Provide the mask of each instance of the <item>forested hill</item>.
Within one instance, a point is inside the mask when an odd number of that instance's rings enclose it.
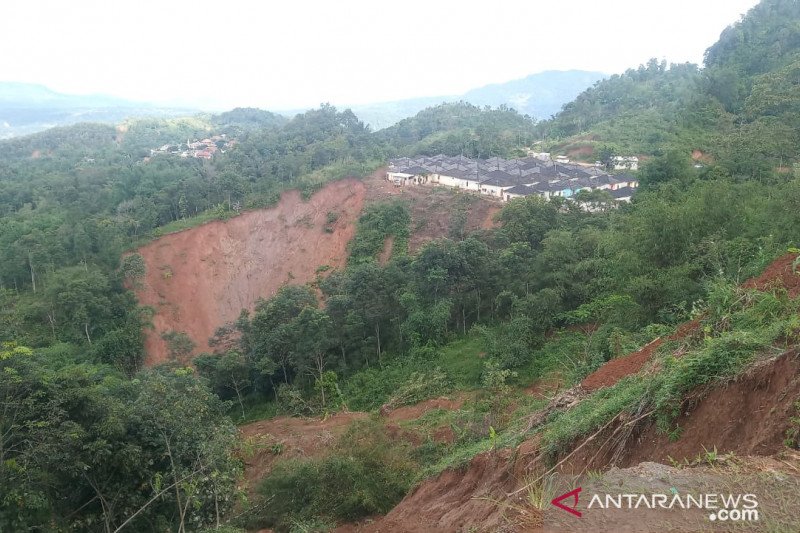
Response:
[[[539,133],[554,143],[554,148],[598,159],[609,153],[649,155],[662,154],[671,149],[687,153],[698,150],[726,162],[725,171],[733,175],[762,176],[770,170],[798,160],[798,79],[800,52],[800,32],[797,27],[800,5],[792,0],[765,0],[749,11],[741,20],[724,30],[719,41],[706,50],[704,69],[693,65],[668,65],[651,60],[648,64],[602,81],[580,95],[553,119],[540,125]]]
[[[353,106],[352,111],[374,130],[389,127],[404,119],[411,117],[427,107],[434,107],[444,102],[466,101],[474,105],[496,107],[504,105],[514,109],[522,115],[528,115],[538,120],[552,116],[566,103],[597,81],[605,77],[604,73],[576,70],[567,71],[546,71],[530,75],[524,78],[488,85],[470,90],[460,95],[428,97]]]

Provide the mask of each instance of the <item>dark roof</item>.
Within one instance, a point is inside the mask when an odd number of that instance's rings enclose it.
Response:
[[[526,196],[533,194],[537,194],[539,191],[531,187],[524,185],[517,185],[509,189],[505,190],[506,193],[517,194],[517,195]]]
[[[623,187],[618,189],[610,191],[611,195],[616,199],[624,198],[627,197],[631,197],[635,193],[636,189],[631,187]]]
[[[399,171],[401,172],[414,175],[427,174],[432,172],[428,169],[418,165]]]
[[[621,182],[616,177],[608,174],[603,174],[595,176],[590,178],[591,182],[596,186],[601,185],[611,185]]]

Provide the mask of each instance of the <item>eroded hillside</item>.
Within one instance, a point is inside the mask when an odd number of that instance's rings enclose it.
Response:
[[[348,257],[348,244],[355,234],[358,220],[365,204],[399,198],[405,202],[411,212],[412,224],[409,246],[412,252],[433,239],[457,236],[492,227],[494,215],[500,210],[500,204],[475,195],[462,194],[446,189],[426,187],[395,187],[384,179],[385,171],[381,169],[362,180],[348,179],[330,183],[305,202],[297,190],[287,191],[275,207],[248,212],[226,221],[217,221],[160,238],[139,249],[146,265],[146,278],[137,293],[140,303],[154,308],[153,328],[146,330],[146,365],[154,365],[170,360],[171,354],[163,335],[171,332],[184,333],[195,343],[194,354],[209,350],[208,341],[217,328],[235,320],[243,309],[252,309],[258,299],[271,297],[282,286],[288,284],[304,284],[315,280],[321,271],[344,267]],[[379,259],[384,263],[392,251],[390,247]]]
[[[145,261],[147,274],[143,286],[137,293],[140,303],[154,308],[153,329],[146,330],[146,365],[167,361],[170,353],[162,335],[171,331],[186,333],[196,345],[195,353],[209,350],[208,340],[217,328],[236,319],[242,310],[251,308],[258,298],[271,296],[283,285],[289,283],[305,283],[316,278],[320,266],[343,267],[347,258],[347,246],[355,231],[355,225],[364,203],[366,188],[360,180],[350,179],[331,183],[304,202],[299,191],[287,191],[276,206],[246,213],[227,221],[217,221],[160,238],[139,250]]]

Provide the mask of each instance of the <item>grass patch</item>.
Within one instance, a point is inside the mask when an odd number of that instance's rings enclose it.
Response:
[[[363,517],[387,512],[410,490],[418,465],[411,459],[408,447],[391,439],[380,421],[376,420],[356,421],[339,440],[332,453],[325,458],[305,460],[291,460],[279,463],[261,483],[258,490],[263,500],[255,506],[256,514],[248,518],[248,527],[272,527],[279,531],[290,531],[296,523],[328,523],[336,521],[353,521]]]
[[[547,423],[542,432],[542,445],[545,452],[550,458],[554,458],[568,449],[578,438],[591,432],[609,422],[622,411],[632,411],[647,397],[652,386],[652,379],[644,379],[640,376],[632,376],[622,380],[615,385],[598,391],[578,404],[570,410],[558,413]]]
[[[229,411],[229,415],[234,422],[239,425],[244,425],[253,422],[273,418],[279,414],[279,407],[277,403],[271,400],[265,400],[260,397],[257,398],[249,397],[244,400],[245,417],[241,417],[241,409],[237,402],[232,402]]]
[[[440,348],[424,349],[408,355],[392,357],[387,356],[382,368],[375,367],[361,370],[346,379],[342,386],[343,395],[349,408],[355,410],[374,410],[386,403],[417,374],[427,375],[433,368],[438,368],[446,374],[450,387],[434,391],[433,395],[441,395],[457,390],[469,390],[480,386],[483,360],[480,356],[482,345],[479,336],[469,334]]]

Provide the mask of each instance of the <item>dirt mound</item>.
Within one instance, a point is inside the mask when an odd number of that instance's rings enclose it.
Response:
[[[665,462],[691,460],[706,450],[722,453],[733,452],[738,455],[770,455],[782,450],[789,418],[796,413],[795,403],[800,397],[800,359],[794,350],[779,357],[758,364],[732,381],[712,388],[698,391],[686,401],[675,423],[680,429],[675,440],[659,432],[651,420],[629,434],[610,428],[570,459],[566,470],[575,471],[602,468],[617,460],[616,465],[629,466],[644,461]]]
[[[336,413],[326,419],[312,418],[279,417],[245,425],[240,428],[240,433],[245,449],[251,448],[253,454],[245,457],[245,477],[251,492],[259,480],[268,474],[276,460],[300,457],[312,457],[322,455],[347,428],[353,421],[366,418],[368,414],[359,412]]]
[[[780,288],[786,289],[790,297],[794,298],[800,295],[800,275],[793,268],[793,264],[799,254],[794,253],[789,253],[777,259],[766,268],[762,274],[749,280],[743,284],[743,288],[755,289],[761,291],[768,291]]]
[[[386,418],[396,422],[417,419],[429,411],[436,409],[455,410],[460,408],[464,403],[467,397],[467,394],[459,394],[452,398],[442,397],[426,400],[413,405],[405,406],[389,411],[385,415]]]
[[[623,378],[639,372],[650,358],[655,350],[663,343],[663,338],[657,338],[636,352],[610,360],[597,370],[588,376],[581,382],[581,386],[588,391],[592,391],[613,385]]]
[[[521,519],[507,503],[507,494],[519,485],[536,453],[535,443],[528,441],[515,450],[505,449],[478,454],[465,468],[448,470],[422,483],[385,516],[364,524],[344,526],[336,531],[341,532],[352,531],[381,533],[392,532],[519,531],[530,531],[541,525],[541,515]]]
[[[236,319],[243,308],[251,309],[258,298],[271,296],[284,284],[301,284],[314,280],[321,266],[344,267],[347,257],[347,246],[355,231],[355,224],[365,202],[366,188],[359,180],[350,179],[330,183],[305,202],[297,190],[285,192],[275,207],[245,213],[227,221],[217,221],[163,237],[139,249],[146,265],[146,278],[137,295],[141,304],[150,306],[156,311],[153,320],[154,329],[146,331],[147,365],[168,361],[168,349],[161,335],[167,331],[185,332],[196,344],[195,353],[209,350],[208,341],[218,327]],[[334,223],[329,223],[329,212],[339,216]]]

